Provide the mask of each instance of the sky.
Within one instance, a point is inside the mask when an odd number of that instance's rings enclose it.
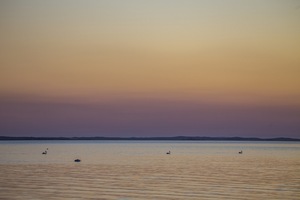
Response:
[[[188,136],[232,136],[268,138],[273,137],[289,137],[300,138],[300,1],[296,0],[126,0],[76,0],[50,1],[28,0],[0,0],[0,135],[11,136],[111,136],[115,137]]]

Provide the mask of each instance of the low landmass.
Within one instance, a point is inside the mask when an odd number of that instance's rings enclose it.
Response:
[[[266,138],[246,137],[210,137],[202,136],[204,137],[198,136],[186,136],[164,137],[18,137],[4,136],[0,136],[0,140],[173,140],[177,141],[175,140],[198,141],[300,141],[300,139],[292,138],[279,137],[273,138]]]

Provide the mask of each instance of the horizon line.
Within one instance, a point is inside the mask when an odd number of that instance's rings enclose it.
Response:
[[[221,136],[217,137],[203,136],[159,136],[139,137],[135,136],[129,137],[120,137],[98,136],[72,136],[68,137],[62,136],[49,137],[45,136],[42,137],[38,136],[0,136],[0,140],[174,140],[205,141],[211,140],[224,141],[300,141],[300,138],[280,137],[263,138],[255,137],[251,137],[229,136]]]

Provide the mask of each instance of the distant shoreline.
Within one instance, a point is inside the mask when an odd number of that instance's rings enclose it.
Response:
[[[0,136],[0,141],[24,140],[133,140],[131,141],[138,140],[159,140],[163,141],[163,140],[184,141],[300,141],[300,139],[292,138],[278,137],[274,138],[270,138],[242,137],[206,137],[190,136],[186,136],[164,137],[18,137],[4,136]]]

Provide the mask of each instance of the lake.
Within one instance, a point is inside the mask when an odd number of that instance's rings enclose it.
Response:
[[[300,142],[273,142],[187,141],[0,141],[0,199],[117,199],[121,200],[138,199],[266,199],[300,199]],[[79,163],[73,162],[76,158],[81,159]],[[41,154],[48,148],[47,155]],[[171,151],[170,156],[165,153]],[[243,155],[239,153],[242,149]]]

